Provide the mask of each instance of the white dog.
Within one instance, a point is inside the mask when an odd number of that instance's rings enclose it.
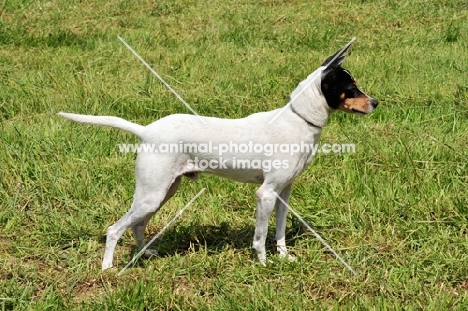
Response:
[[[115,127],[131,132],[138,136],[143,144],[159,146],[164,145],[188,143],[195,144],[205,144],[209,143],[213,146],[224,146],[228,144],[247,145],[317,144],[322,130],[330,114],[337,109],[360,114],[367,114],[377,106],[377,101],[366,95],[357,88],[355,80],[341,65],[345,58],[344,54],[352,43],[350,43],[331,57],[305,80],[301,82],[292,94],[290,103],[284,108],[266,112],[257,113],[241,119],[224,119],[204,117],[205,125],[195,115],[176,114],[165,117],[147,126],[142,126],[117,117],[80,115],[60,112],[59,115],[78,122]],[[292,182],[312,161],[314,154],[313,149],[297,152],[278,152],[267,155],[249,149],[241,154],[238,150],[223,150],[224,162],[217,165],[200,165],[200,163],[216,164],[220,159],[219,150],[200,148],[193,148],[185,152],[139,152],[136,161],[136,188],[131,209],[119,220],[107,230],[106,248],[102,264],[102,270],[112,267],[114,251],[118,240],[127,228],[131,227],[138,247],[143,247],[145,227],[149,220],[176,191],[180,183],[182,175],[196,179],[198,172],[205,172],[242,182],[262,184],[257,191],[256,224],[253,245],[262,264],[266,261],[265,243],[270,215],[276,205],[276,230],[277,250],[280,256],[288,256],[285,240],[286,206],[277,199],[276,193],[287,203],[289,198]],[[238,166],[235,160],[240,158],[257,164]],[[257,165],[266,161],[270,161],[268,166]]]

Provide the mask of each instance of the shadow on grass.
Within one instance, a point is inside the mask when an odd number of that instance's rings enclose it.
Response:
[[[210,253],[217,253],[227,247],[237,249],[246,249],[251,247],[251,241],[254,231],[254,226],[234,227],[227,222],[222,222],[219,226],[211,225],[200,225],[178,226],[169,229],[149,247],[158,250],[159,256],[164,257],[172,256],[175,254],[184,255],[189,252],[198,251],[200,248],[205,249]]]
[[[189,252],[198,251],[205,248],[209,253],[218,253],[227,248],[250,251],[252,248],[252,242],[255,230],[255,226],[236,227],[227,222],[223,222],[219,226],[207,225],[178,226],[170,229],[152,244],[150,248],[158,250],[158,257],[169,257],[175,254],[184,255]],[[303,231],[301,227],[296,227],[286,232],[286,238],[288,246],[294,246],[297,239]],[[267,251],[276,252],[276,246],[274,226],[270,226],[266,243]]]

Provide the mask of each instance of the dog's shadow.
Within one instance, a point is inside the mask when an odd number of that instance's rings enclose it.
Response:
[[[180,226],[170,229],[151,245],[150,248],[158,250],[158,257],[167,257],[176,254],[183,256],[190,252],[196,252],[202,249],[212,254],[221,252],[227,248],[242,250],[252,252],[252,241],[255,229],[254,226],[232,227],[229,222],[223,222],[219,225],[202,225]],[[286,232],[286,239],[288,242],[288,246],[294,246],[296,241],[303,231],[301,226],[296,226]],[[274,228],[270,228],[268,233],[266,245],[267,251],[276,252],[276,245]]]
[[[158,257],[168,257],[177,254],[183,256],[190,252],[197,251],[204,249],[210,253],[217,253],[227,247],[237,249],[246,249],[250,247],[251,242],[250,240],[253,234],[254,230],[253,226],[238,227],[234,228],[227,222],[223,222],[219,225],[189,225],[183,226],[179,225],[169,229],[153,243],[148,247],[158,251]]]

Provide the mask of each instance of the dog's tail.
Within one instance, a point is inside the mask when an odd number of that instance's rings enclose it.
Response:
[[[110,116],[97,116],[76,114],[70,113],[60,112],[57,114],[63,117],[77,122],[97,125],[101,125],[119,128],[132,133],[140,137],[143,134],[144,126],[128,121],[118,117]]]

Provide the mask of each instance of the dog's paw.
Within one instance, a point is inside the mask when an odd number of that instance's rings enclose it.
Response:
[[[105,263],[103,262],[102,264],[101,271],[103,271],[113,268],[113,264],[111,263]]]
[[[264,258],[266,259],[259,259],[260,264],[264,267],[266,267],[268,263],[269,264],[272,264],[273,262],[274,261]]]
[[[279,253],[278,255],[280,259],[286,259],[291,262],[292,262],[296,261],[296,257],[293,255],[286,253]]]
[[[154,249],[146,249],[143,255],[143,257],[148,259],[149,258],[153,256],[157,256],[158,255],[158,251]]]

